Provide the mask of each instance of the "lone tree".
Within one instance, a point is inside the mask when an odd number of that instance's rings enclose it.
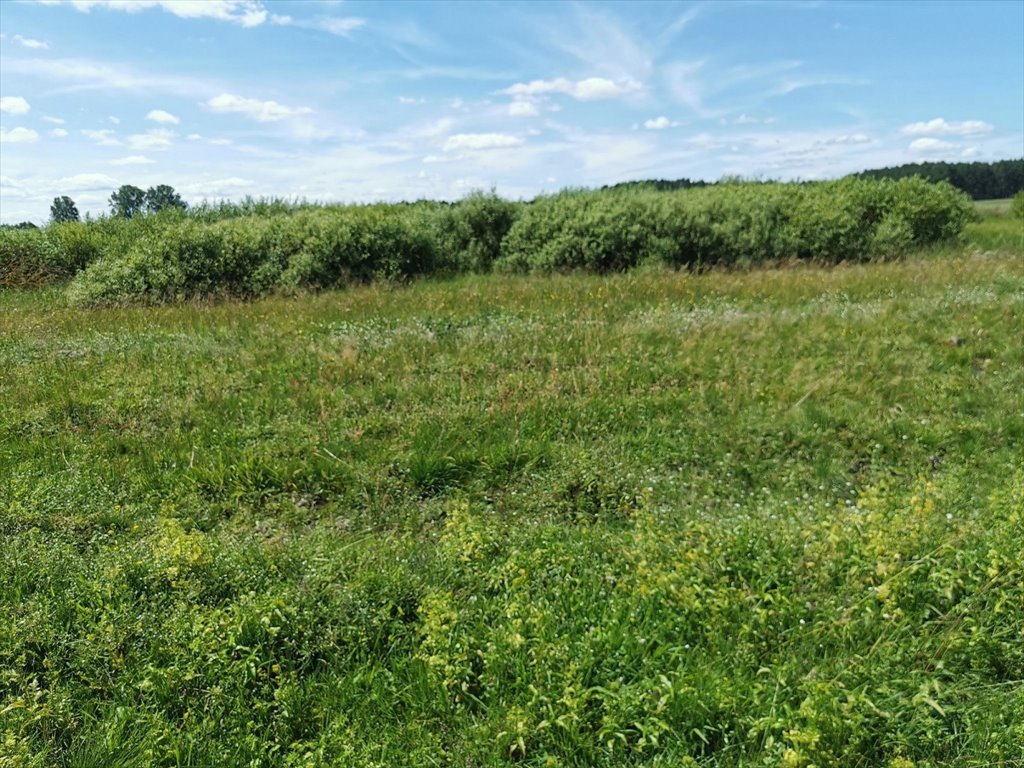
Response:
[[[78,222],[80,219],[79,212],[75,203],[69,196],[61,196],[54,199],[50,209],[51,217],[51,221],[56,223],[63,222]]]
[[[184,210],[187,208],[187,204],[175,190],[170,185],[162,184],[155,187],[150,187],[145,193],[145,203],[147,211],[151,213],[155,213],[168,208]]]
[[[109,202],[113,216],[129,219],[143,212],[147,194],[141,189],[132,185],[122,185],[119,189],[112,193]]]

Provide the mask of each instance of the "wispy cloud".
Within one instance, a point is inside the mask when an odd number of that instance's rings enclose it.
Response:
[[[58,138],[63,138],[69,135],[68,131],[62,128],[54,128],[47,133],[52,136]]]
[[[43,121],[53,124],[59,125],[63,125],[66,121],[61,118],[49,116],[43,116]]]
[[[300,19],[287,15],[272,14],[270,18],[272,24],[279,26],[288,26],[323,31],[339,37],[348,37],[355,31],[366,26],[366,19],[357,17],[319,17],[307,19]]]
[[[193,97],[208,93],[216,87],[209,78],[204,79],[184,76],[150,74],[135,63],[111,63],[85,59],[42,59],[38,58],[22,59],[13,58],[3,60],[4,74],[31,78],[40,78],[52,81],[56,86],[50,93],[60,93],[87,90],[118,90],[141,91],[151,94],[158,92]]]
[[[157,162],[143,155],[132,155],[110,161],[110,165],[121,166],[132,166],[153,164],[153,163]]]
[[[668,91],[676,100],[689,108],[700,117],[710,117],[714,112],[705,108],[704,103],[705,93],[705,86],[699,74],[705,66],[706,61],[680,61],[672,62],[665,66],[663,74]]]
[[[134,13],[152,9],[159,9],[184,19],[197,19],[202,18],[218,20],[234,23],[246,27],[254,27],[262,24],[268,19],[268,12],[260,0],[35,0],[38,4],[51,5],[65,5],[86,13],[96,9]]]
[[[173,144],[172,140],[175,135],[172,131],[165,129],[153,129],[141,134],[134,134],[127,137],[127,142],[132,149],[141,150],[159,150],[161,151],[169,149]]]
[[[181,185],[178,189],[182,194],[192,198],[220,198],[233,196],[252,188],[256,182],[252,180],[240,177],[228,177],[216,179],[202,180]]]
[[[908,135],[927,136],[948,135],[971,136],[986,134],[991,132],[995,129],[991,124],[978,120],[969,120],[961,122],[948,122],[942,118],[936,118],[926,122],[918,122],[907,125],[901,129],[901,133]]]
[[[530,101],[520,100],[511,103],[508,107],[508,115],[515,117],[531,117],[539,115],[539,111],[536,105]]]
[[[833,85],[860,86],[871,84],[869,80],[861,78],[837,77],[822,77],[792,78],[785,79],[778,83],[770,94],[774,96],[784,96],[799,90]]]
[[[457,134],[448,138],[443,148],[447,152],[464,150],[476,151],[511,148],[517,147],[523,144],[523,139],[511,135],[495,133],[479,133],[477,134]]]
[[[733,124],[738,125],[745,125],[768,124],[775,122],[774,118],[759,118],[742,113],[732,121]],[[723,120],[723,124],[726,124],[728,121]]]
[[[97,173],[83,173],[61,178],[57,183],[60,188],[69,192],[113,189],[118,186],[118,181],[110,176],[105,174]]]
[[[122,143],[116,137],[115,132],[111,129],[82,129],[81,133],[88,138],[100,146],[117,146]]]
[[[584,64],[589,71],[595,72],[614,80],[645,81],[653,71],[652,41],[639,39],[630,33],[628,19],[621,18],[600,7],[574,5],[571,24],[551,25],[544,19],[544,34],[553,46],[571,55]],[[689,22],[684,21],[677,31]]]
[[[232,113],[241,114],[259,122],[272,122],[312,113],[312,109],[305,107],[290,107],[271,100],[263,101],[227,93],[223,93],[208,100],[205,105],[212,111],[218,113]]]

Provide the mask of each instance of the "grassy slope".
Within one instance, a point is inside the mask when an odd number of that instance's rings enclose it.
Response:
[[[54,292],[0,294],[0,764],[27,765],[676,765],[686,755],[709,765],[982,765],[1021,758],[1024,739],[1024,517],[1024,406],[1024,270],[1019,253],[921,257],[897,264],[694,276],[658,271],[611,277],[479,278],[207,307],[71,311]]]

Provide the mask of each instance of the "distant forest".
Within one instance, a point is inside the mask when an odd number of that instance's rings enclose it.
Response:
[[[941,162],[931,162],[907,164],[895,167],[864,171],[853,175],[859,178],[874,179],[886,178],[897,179],[916,175],[933,182],[945,180],[974,198],[982,200],[1009,198],[1024,188],[1024,159],[990,162],[953,163]]]
[[[899,179],[914,176],[919,176],[931,182],[946,181],[975,199],[980,200],[1009,198],[1024,188],[1024,159],[990,162],[951,163],[945,162],[912,163],[890,168],[868,170],[850,175],[857,178],[874,179]],[[675,180],[642,180],[625,182],[608,187],[616,189],[639,187],[664,191],[708,186],[717,183],[683,178]]]

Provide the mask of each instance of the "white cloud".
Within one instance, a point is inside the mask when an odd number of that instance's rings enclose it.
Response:
[[[593,77],[574,82],[566,78],[559,78],[551,80],[536,80],[526,83],[517,83],[498,92],[522,99],[557,93],[569,95],[579,100],[595,100],[619,97],[641,90],[643,84],[631,78],[624,78],[617,81],[599,77]]]
[[[16,115],[24,114],[30,111],[30,105],[23,97],[17,96],[9,96],[7,97],[0,97],[0,112]]]
[[[540,115],[536,105],[528,101],[515,101],[508,105],[508,115],[515,117],[531,117]]]
[[[592,100],[613,98],[640,90],[642,86],[638,81],[629,79],[616,82],[603,78],[594,78],[583,79],[576,84],[571,95],[580,100]]]
[[[159,109],[150,111],[146,116],[146,119],[155,122],[163,124],[174,124],[176,125],[180,123],[180,119],[176,116],[166,111]]]
[[[661,116],[657,118],[644,121],[643,127],[650,130],[659,130],[678,126],[678,122],[670,121],[666,116]]]
[[[971,136],[989,133],[995,128],[991,125],[980,120],[969,120],[961,122],[948,122],[940,117],[929,121],[913,123],[905,126],[900,131],[906,135],[926,136],[949,135]]]
[[[961,153],[961,157],[968,158],[975,157],[981,154],[980,148],[975,146],[964,148],[964,150]]]
[[[955,148],[954,144],[943,140],[932,138],[919,138],[911,142],[909,146],[910,150],[917,153],[926,154],[943,152],[951,150]]]
[[[49,5],[69,5],[82,12],[88,12],[95,8],[132,13],[158,8],[184,19],[206,18],[231,22],[246,27],[257,27],[268,19],[268,13],[260,0],[35,0],[39,3]]]
[[[421,97],[417,98],[403,96],[399,96],[398,99],[399,103],[405,105],[418,105],[426,103],[426,99]]]
[[[140,165],[146,165],[155,163],[155,161],[143,155],[132,155],[110,161],[111,165],[119,166]]]
[[[82,191],[108,189],[115,189],[118,185],[118,181],[106,174],[92,173],[84,173],[62,178],[58,181],[56,186],[67,191]]]
[[[56,137],[61,138],[69,136],[68,131],[62,128],[56,128],[49,131],[49,135]]]
[[[420,140],[429,141],[436,140],[450,131],[455,125],[455,120],[449,117],[444,117],[424,124],[420,124],[412,129],[408,130],[408,137],[415,140]]]
[[[184,184],[178,188],[182,194],[192,198],[212,197],[216,198],[223,197],[228,197],[253,186],[255,182],[248,179],[237,177],[229,177],[220,179],[206,180]]]
[[[510,148],[517,147],[523,144],[523,139],[505,134],[489,133],[480,133],[478,134],[457,134],[448,138],[444,146],[444,151],[474,150],[472,151]]]
[[[49,116],[45,116],[41,119],[46,122],[57,125],[61,125],[65,124],[65,120],[61,118],[53,117]]]
[[[30,38],[26,38],[20,35],[14,35],[13,40],[21,44],[23,47],[31,49],[40,49],[44,50],[50,48],[47,42]]]
[[[213,111],[219,113],[238,113],[260,122],[271,122],[311,113],[311,109],[307,107],[288,107],[272,100],[262,101],[225,93],[212,98],[206,102],[206,106]]]
[[[112,115],[108,117],[109,122],[115,125],[119,125],[121,122],[120,118]]]
[[[81,133],[96,143],[101,146],[114,146],[122,144],[115,136],[115,132],[111,129],[103,129],[97,130],[87,129],[83,129]]]
[[[143,150],[164,150],[169,149],[172,145],[171,139],[176,135],[171,131],[166,129],[154,129],[142,134],[134,134],[127,137],[128,143],[132,149]]]
[[[37,141],[39,137],[36,131],[22,127],[17,127],[9,131],[0,130],[0,143],[33,143]]]

